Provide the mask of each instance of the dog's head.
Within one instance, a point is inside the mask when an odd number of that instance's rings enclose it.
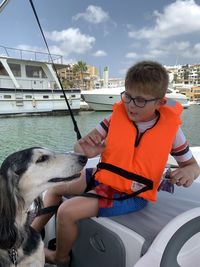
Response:
[[[4,224],[6,219],[6,223],[13,224],[16,216],[17,210],[22,210],[28,207],[39,194],[56,184],[60,182],[69,181],[80,176],[80,172],[87,162],[87,157],[85,156],[73,153],[56,153],[47,149],[38,147],[34,147],[13,153],[4,160],[0,168],[0,224]],[[8,225],[7,225],[10,229],[12,228]],[[2,229],[0,229],[0,236]]]
[[[44,148],[36,147],[16,152],[12,154],[5,159],[0,168],[0,182],[4,184],[3,186],[4,190],[9,189],[12,194],[17,191],[17,195],[18,194],[27,202],[33,201],[39,194],[55,184],[56,183],[65,181],[69,181],[76,178],[80,176],[80,172],[83,168],[87,162],[87,157],[85,156],[74,153],[56,153],[50,150]]]

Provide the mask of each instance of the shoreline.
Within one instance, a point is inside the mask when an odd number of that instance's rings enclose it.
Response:
[[[28,117],[41,116],[39,117],[48,116],[61,116],[70,115],[70,113],[68,109],[67,108],[64,110],[44,111],[38,112],[17,113],[10,113],[0,114],[0,119],[3,118],[9,118]],[[86,103],[81,103],[80,108],[81,109],[73,109],[72,111],[73,115],[78,115],[79,113],[86,112],[104,112],[102,111],[95,111],[94,109],[90,108],[88,104],[85,102]],[[190,107],[185,108],[183,109],[185,110],[190,109],[191,105],[192,106],[200,106],[200,105],[195,103],[191,103],[190,106]]]

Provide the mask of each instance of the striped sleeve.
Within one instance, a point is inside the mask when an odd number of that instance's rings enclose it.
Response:
[[[107,117],[96,126],[97,131],[102,135],[103,139],[105,139],[107,135],[109,126],[110,120],[111,115]]]
[[[189,147],[189,145],[185,137],[181,128],[178,129],[180,130],[178,130],[172,146],[171,155],[175,158],[177,162],[183,162],[188,160],[192,158],[192,153]]]

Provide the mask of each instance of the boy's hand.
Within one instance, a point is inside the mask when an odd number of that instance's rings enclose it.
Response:
[[[171,181],[172,183],[177,185],[180,186],[189,187],[193,182],[200,174],[200,169],[194,157],[191,158],[191,159],[185,162],[179,162],[179,168],[173,171],[171,171],[170,175]]]
[[[99,132],[95,129],[89,133],[89,134],[82,138],[75,144],[75,149],[74,147],[75,152],[83,153],[84,154],[89,158],[94,157],[102,153],[105,147],[105,145],[106,144],[102,143],[102,137]]]
[[[170,173],[171,182],[174,184],[178,185],[179,186],[189,187],[193,182],[194,181],[194,177],[190,171],[189,168],[185,167],[181,168],[178,168]]]

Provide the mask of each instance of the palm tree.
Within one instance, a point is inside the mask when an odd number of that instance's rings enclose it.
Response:
[[[80,74],[81,80],[81,86],[83,90],[83,87],[84,83],[83,80],[84,80],[83,77],[84,72],[85,72],[87,71],[87,67],[86,63],[82,61],[78,61],[77,64],[76,63],[73,67],[73,71]]]

